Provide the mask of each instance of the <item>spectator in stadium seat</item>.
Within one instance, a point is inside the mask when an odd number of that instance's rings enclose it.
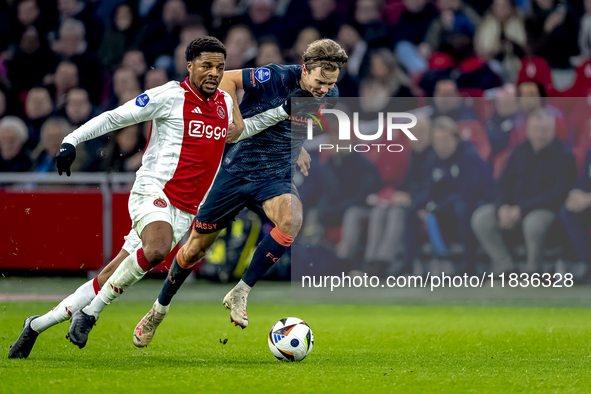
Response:
[[[80,21],[86,27],[88,34],[87,39],[89,50],[93,52],[97,50],[103,37],[103,32],[104,30],[102,21],[94,15],[94,2],[90,2],[81,0],[57,0],[57,9],[59,13],[59,18],[61,21],[72,18]]]
[[[114,109],[120,101],[121,95],[125,92],[129,90],[136,91],[140,90],[139,80],[133,69],[121,67],[114,72],[113,79],[113,91],[114,95],[111,100],[109,107]]]
[[[343,67],[338,77],[337,84],[339,91],[341,97],[357,97],[359,94],[359,79],[363,72],[368,66],[369,60],[368,47],[367,43],[363,40],[357,27],[350,24],[345,24],[340,27],[336,40],[347,53],[349,56],[349,60]]]
[[[368,214],[367,196],[378,191],[381,187],[381,182],[379,170],[364,154],[353,151],[343,150],[331,150],[331,155],[326,164],[322,165],[323,186],[318,207],[318,221],[322,227],[328,228],[341,226],[341,240],[336,246],[335,253],[340,259],[347,260],[353,259],[361,246],[363,220],[367,218]],[[339,143],[338,134],[331,134],[331,141],[336,147]]]
[[[174,76],[173,80],[181,81],[185,79],[189,74],[187,68],[187,64],[185,56],[186,45],[180,45],[175,49],[174,56]]]
[[[260,39],[266,35],[271,35],[276,36],[281,34],[281,26],[278,19],[275,15],[276,2],[272,0],[254,0],[250,2],[248,10],[248,24],[256,40]]]
[[[90,49],[86,40],[86,29],[84,25],[80,20],[72,19],[65,19],[60,23],[59,32],[59,39],[55,40],[51,42],[51,48],[54,53],[74,63],[78,68],[80,80],[80,85],[85,87],[89,92],[92,101],[95,103],[99,102],[103,87],[102,74],[102,66],[97,56]]]
[[[239,16],[239,12],[237,8],[235,0],[213,0],[210,10],[211,10],[211,16],[207,20],[207,29],[213,36],[220,37],[225,37],[229,29],[234,25],[246,22],[245,18]]]
[[[136,44],[141,49],[145,56],[148,64],[152,65],[158,56],[163,55],[168,55],[172,57],[175,49],[179,43],[180,35],[180,31],[187,17],[186,5],[184,1],[180,0],[167,0],[164,4],[162,10],[162,20],[145,25],[140,31]]]
[[[297,35],[296,40],[291,50],[290,51],[291,63],[296,64],[303,64],[304,62],[302,56],[308,46],[313,42],[322,38],[318,30],[314,27],[309,27],[303,28]]]
[[[53,99],[56,109],[61,109],[65,105],[67,93],[72,89],[80,86],[78,66],[74,63],[69,61],[61,61],[56,68],[54,74],[49,74],[44,78],[44,82],[49,91],[53,94]]]
[[[14,116],[6,116],[0,120],[0,171],[5,172],[24,172],[29,170],[31,166],[31,162],[25,144],[28,137],[28,132],[26,124],[20,119]]]
[[[564,1],[550,0],[531,0],[531,13],[525,20],[525,26],[527,34],[527,40],[530,53],[545,58],[552,68],[567,68],[570,66],[569,61],[569,57],[578,54],[578,48],[577,43],[578,21],[569,3]]]
[[[531,82],[527,81],[522,83],[518,86],[517,93],[519,105],[519,111],[515,119],[515,126],[511,136],[510,143],[511,147],[527,138],[526,126],[528,115],[540,109],[544,109],[544,111],[555,118],[556,126],[556,135],[566,144],[570,146],[574,145],[574,133],[567,129],[564,119],[564,113],[559,109],[551,105],[546,103],[546,92],[543,86],[538,82]]]
[[[147,72],[145,76],[144,85],[144,89],[146,90],[166,84],[169,80],[165,71],[161,69],[152,69]]]
[[[426,220],[428,215],[436,215],[443,238],[447,241],[456,238],[464,248],[464,252],[459,272],[474,272],[474,253],[477,245],[470,226],[470,219],[477,207],[494,199],[494,183],[491,169],[480,157],[470,142],[461,140],[455,121],[446,116],[436,118],[433,122],[431,144],[436,155],[431,172],[426,198],[407,208],[405,220],[405,269],[410,272],[418,247],[419,231],[422,220]]]
[[[308,0],[311,18],[308,24],[317,27],[322,37],[331,38],[335,38],[338,32],[339,27],[343,20],[337,12],[337,0]],[[356,3],[360,3],[368,0],[361,0]]]
[[[123,59],[121,65],[122,68],[128,68],[132,69],[140,80],[144,78],[145,75],[148,68],[146,62],[145,58],[143,54],[140,50],[134,49],[128,51],[123,55]]]
[[[436,9],[432,3],[426,0],[402,0],[405,8],[397,24],[391,30],[391,34],[395,47],[395,52],[399,60],[410,74],[419,74],[427,70],[428,50],[427,46],[423,42],[424,37],[431,22],[436,18],[438,14]]]
[[[16,3],[16,20],[12,20],[10,24],[9,39],[11,43],[19,43],[24,32],[31,27],[35,28],[39,34],[39,36],[42,40],[46,37],[48,32],[54,27],[54,24],[48,16],[43,14],[39,5],[38,0],[21,0]]]
[[[185,47],[193,40],[200,37],[209,35],[208,31],[206,27],[203,23],[203,19],[196,15],[188,16],[180,32],[179,38],[180,40],[179,45]]]
[[[120,3],[114,10],[112,20],[103,37],[98,53],[100,59],[105,68],[112,70],[122,62],[124,54],[131,49],[135,42],[139,28],[138,17],[129,3]]]
[[[569,192],[566,200],[560,211],[560,218],[579,259],[587,264],[587,270],[582,281],[586,281],[591,279],[591,239],[590,235],[591,225],[591,197],[591,149],[586,154],[582,175],[581,175],[575,188]]]
[[[540,268],[546,235],[555,220],[557,212],[576,179],[576,163],[572,154],[555,135],[555,125],[554,118],[541,108],[529,115],[527,123],[527,135],[528,139],[515,147],[496,186],[496,203],[480,207],[472,216],[472,227],[481,245],[492,261],[492,271],[496,274],[511,271],[515,269],[511,254],[503,238],[503,232],[516,231],[521,227],[524,236],[527,255],[527,261],[523,271],[530,273],[537,272]]]
[[[81,126],[95,116],[96,112],[89,98],[88,92],[84,89],[80,88],[76,88],[69,91],[67,97],[66,104],[63,110],[57,113],[64,117],[70,125],[72,130]],[[86,171],[96,171],[100,170],[104,154],[104,150],[110,138],[106,135],[83,143],[77,152],[83,155],[80,159],[79,169]]]
[[[356,25],[358,25],[364,39],[372,47],[377,47],[384,46],[392,48],[392,44],[385,26],[382,22],[381,8],[382,2],[378,0],[358,0],[355,5],[354,16],[354,21]]]
[[[364,65],[367,63],[368,45],[362,38],[358,29],[354,26],[350,24],[343,24],[340,28],[337,37],[337,41],[349,56],[349,60],[343,67],[341,72],[346,71],[348,75],[355,79],[359,78]],[[354,97],[343,95],[341,94],[342,97]],[[342,86],[338,84],[340,91]]]
[[[29,26],[22,34],[19,45],[16,49],[14,57],[8,64],[8,77],[11,82],[13,92],[19,94],[29,89],[42,83],[44,77],[48,69],[54,69],[59,61],[58,57],[53,54],[48,48],[46,42],[39,36],[39,32],[35,26]],[[24,75],[28,76],[25,78],[21,77]]]
[[[432,21],[425,35],[424,42],[429,45],[424,51],[428,58],[434,52],[442,51],[444,45],[448,44],[453,40],[457,33],[468,34],[466,35],[473,36],[480,21],[480,16],[469,6],[463,3],[462,0],[437,0],[436,4],[440,12],[439,16]]]
[[[68,92],[63,113],[64,113],[66,119],[73,128],[78,128],[92,118],[93,114],[93,107],[90,101],[88,93],[84,88],[74,88]]]
[[[471,107],[469,107],[465,104],[463,99],[460,95],[457,83],[452,79],[448,77],[443,77],[436,82],[433,96],[434,110],[432,117],[434,119],[440,116],[447,116],[451,118],[455,121],[474,119],[474,115]]]
[[[115,132],[115,138],[111,139],[106,151],[105,170],[111,172],[135,172],[141,165],[141,163],[145,141],[140,136],[140,130],[139,125],[135,124],[119,130]]]
[[[276,40],[272,37],[264,38],[260,40],[259,44],[256,57],[254,61],[254,67],[256,68],[261,67],[265,65],[273,63],[277,64],[281,64],[285,63],[281,50],[280,46]]]
[[[34,87],[27,94],[25,105],[26,120],[29,132],[28,136],[27,147],[30,149],[34,149],[37,145],[40,139],[42,125],[53,112],[53,104],[48,90],[43,87]]]
[[[226,47],[227,52],[226,69],[231,70],[244,68],[247,63],[256,57],[257,51],[256,42],[249,28],[245,25],[235,25],[228,32],[226,39],[224,43]]]
[[[579,55],[571,57],[570,61],[571,65],[576,66],[580,66],[587,60],[591,58],[591,0],[585,0],[584,3],[585,14],[581,17],[580,22],[580,27],[578,37],[578,41]]]
[[[375,98],[375,100],[365,100],[360,102],[362,109],[366,112],[378,111],[384,108],[390,101],[390,97],[410,97],[411,95],[409,88],[410,81],[406,74],[399,67],[395,57],[391,50],[387,48],[382,48],[374,51],[370,54],[369,69],[368,74],[360,81],[359,88],[360,97],[366,97]]]
[[[490,119],[487,120],[484,125],[491,145],[492,153],[492,157],[506,149],[509,144],[511,131],[514,129],[516,115],[519,108],[514,92],[506,90],[501,90],[494,102],[494,111]]]
[[[484,19],[478,28],[474,40],[474,45],[476,52],[487,60],[495,72],[503,77],[504,82],[515,82],[521,65],[520,58],[523,57],[527,39],[523,20],[518,16],[517,4],[516,0],[494,0]]]
[[[411,142],[411,149],[410,162],[404,183],[396,189],[388,200],[383,200],[377,195],[373,195],[376,202],[369,215],[367,244],[364,255],[364,262],[369,265],[387,265],[392,266],[399,252],[404,250],[403,244],[404,218],[405,209],[413,205],[425,204],[427,200],[428,185],[434,160],[434,154],[431,144],[431,122],[428,117],[418,118],[417,125],[411,129],[417,140]]]
[[[62,141],[67,134],[72,131],[72,128],[64,118],[58,118],[54,117],[46,119],[41,128],[41,139],[39,144],[35,150],[31,153],[31,158],[33,163],[31,170],[35,172],[53,172],[57,171],[56,164],[56,157],[59,152]]]

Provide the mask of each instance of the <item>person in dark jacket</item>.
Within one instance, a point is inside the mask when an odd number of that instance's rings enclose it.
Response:
[[[44,122],[41,128],[40,138],[40,142],[36,149],[31,154],[33,164],[31,170],[35,172],[57,172],[56,161],[56,157],[59,152],[63,138],[73,130],[64,118],[55,117],[51,117]]]
[[[542,257],[546,234],[554,222],[557,212],[576,179],[576,163],[573,155],[556,136],[554,119],[542,108],[529,115],[527,123],[527,140],[517,145],[514,149],[496,186],[496,203],[480,207],[472,216],[472,227],[481,245],[492,261],[492,269],[495,274],[511,271],[515,269],[510,252],[503,238],[504,231],[515,231],[522,226],[527,254],[527,261],[523,271],[530,273],[538,271]]]
[[[427,70],[426,52],[421,47],[425,34],[432,21],[438,16],[437,10],[433,4],[426,0],[404,0],[403,3],[405,8],[397,24],[392,27],[390,34],[394,43],[394,47],[397,57],[409,73],[414,74],[420,73]]]
[[[457,82],[450,77],[444,76],[436,82],[433,95],[434,109],[432,119],[435,119],[441,116],[445,116],[449,117],[455,121],[468,120],[475,119],[472,108],[467,106],[460,95]]]
[[[576,253],[581,260],[587,264],[587,270],[582,281],[588,281],[591,277],[591,239],[590,235],[591,223],[591,191],[591,149],[587,151],[582,174],[575,188],[569,192],[566,200],[560,210],[560,218],[562,222]]]
[[[504,90],[499,92],[494,104],[494,111],[490,119],[485,122],[485,129],[491,145],[492,153],[493,157],[507,148],[509,144],[511,132],[514,128],[516,115],[519,109],[514,93],[507,90]]]
[[[24,172],[29,170],[31,166],[31,162],[25,144],[28,138],[28,130],[26,125],[20,118],[13,116],[6,116],[0,120],[0,172]]]
[[[473,271],[473,257],[476,245],[470,226],[470,221],[472,214],[480,204],[492,201],[494,194],[494,184],[490,167],[481,159],[471,142],[461,140],[455,121],[448,117],[440,117],[434,120],[432,128],[432,145],[436,154],[431,171],[427,191],[421,200],[413,201],[411,205],[407,210],[405,220],[405,264],[406,270],[410,270],[418,248],[419,231],[422,220],[426,220],[428,215],[436,215],[442,233],[446,239],[454,238],[458,240],[464,249],[460,271]]]
[[[366,219],[369,211],[366,200],[369,195],[378,191],[382,185],[379,171],[375,164],[368,159],[366,154],[357,152],[353,150],[349,151],[350,145],[344,145],[342,141],[338,141],[338,133],[332,132],[330,136],[331,145],[339,146],[338,152],[335,148],[329,151],[330,155],[326,164],[319,167],[321,173],[322,185],[316,209],[311,209],[306,216],[306,224],[312,231],[320,233],[323,229],[341,227],[341,239],[336,248],[336,255],[343,260],[348,260],[353,258],[361,244],[363,219]]]
[[[374,205],[369,214],[367,245],[364,254],[364,262],[369,265],[392,265],[396,260],[397,252],[403,251],[404,218],[405,208],[409,207],[414,201],[426,201],[426,194],[435,156],[431,144],[431,121],[427,116],[418,120],[417,125],[411,129],[418,141],[411,141],[411,150],[409,167],[404,181],[388,199],[381,198],[377,195],[373,195]]]

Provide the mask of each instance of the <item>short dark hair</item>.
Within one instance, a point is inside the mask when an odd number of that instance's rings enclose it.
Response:
[[[210,36],[204,36],[196,39],[191,42],[187,47],[185,53],[185,57],[187,62],[191,62],[198,58],[204,52],[222,53],[225,59],[226,57],[226,49],[224,45],[221,41],[214,37]]]
[[[547,93],[545,88],[544,87],[539,81],[535,80],[526,80],[521,82],[518,86],[517,91],[517,97],[521,97],[522,95],[522,85],[528,83],[536,85],[537,88],[540,94],[541,99],[542,98],[546,98],[547,97]]]

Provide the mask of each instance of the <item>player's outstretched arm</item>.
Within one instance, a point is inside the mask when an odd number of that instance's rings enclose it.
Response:
[[[70,166],[74,162],[76,155],[76,146],[83,142],[100,136],[105,134],[134,124],[164,116],[170,112],[174,100],[168,100],[166,96],[167,87],[164,85],[147,91],[136,98],[111,111],[107,111],[89,121],[65,137],[62,143],[60,151],[56,158],[59,175],[65,172],[67,176],[70,176]]]
[[[293,113],[295,113],[304,107],[306,102],[305,100],[301,101],[304,104],[295,106],[292,105],[292,99],[303,98],[308,98],[312,96],[310,93],[301,89],[298,89],[289,94],[284,104],[253,116],[245,120],[244,121],[244,130],[237,140],[234,143],[257,134],[287,118]]]
[[[241,115],[235,90],[243,88],[242,77],[242,70],[234,70],[225,72],[219,88],[229,94],[230,94],[234,104],[232,113],[233,121],[229,126],[227,137],[227,142],[234,142],[239,138],[245,128],[244,121]]]

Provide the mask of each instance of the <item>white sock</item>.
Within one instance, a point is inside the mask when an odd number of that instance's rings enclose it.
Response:
[[[161,314],[165,314],[168,313],[170,305],[170,304],[165,306],[161,305],[158,300],[157,298],[154,304],[154,308],[156,311],[157,312]]]
[[[146,273],[137,263],[137,251],[135,251],[125,259],[103,286],[97,296],[87,307],[83,309],[83,312],[89,315],[94,315],[97,320],[100,314],[105,307],[120,296],[128,288],[143,278]]]
[[[94,278],[80,286],[74,293],[67,297],[55,307],[44,315],[36,319],[31,322],[31,328],[37,332],[40,333],[53,326],[68,320],[72,314],[89,304],[96,296],[93,285]]]
[[[245,292],[245,294],[247,297],[251,289],[251,286],[248,285],[241,279],[235,287],[236,290],[239,290]]]

